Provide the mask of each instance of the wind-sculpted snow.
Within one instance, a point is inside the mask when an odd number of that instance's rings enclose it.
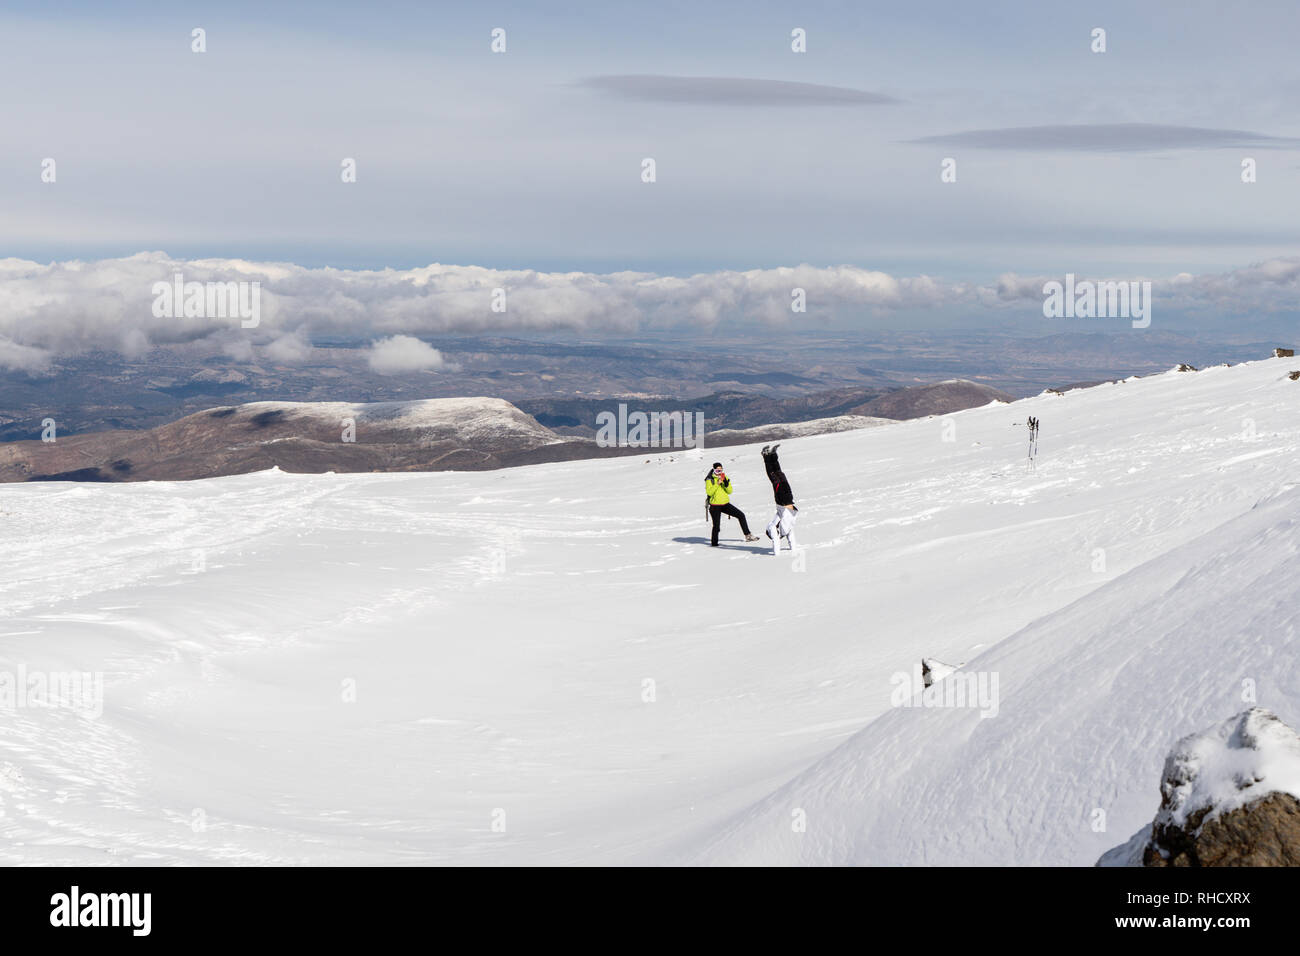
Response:
[[[774,508],[756,445],[437,474],[250,474],[198,481],[0,486],[0,673],[102,675],[100,708],[12,700],[0,724],[0,860],[12,863],[479,863],[664,862],[1091,863],[1154,817],[1162,762],[1176,739],[1243,711],[1246,690],[1293,727],[1298,724],[1296,527],[1300,389],[1288,359],[1141,379],[880,427],[785,440],[780,457],[799,504],[800,554],[775,557],[724,522],[721,548],[709,549],[701,500],[708,463],[720,459],[736,485],[733,500],[761,530]],[[922,659],[964,664],[944,681],[997,674],[997,707],[890,706]],[[1027,467],[1025,419],[1041,420],[1037,468]]]
[[[1001,694],[997,719],[984,721],[976,709],[911,707],[894,709],[729,825],[698,859],[729,863],[1087,865],[1151,817],[1160,801],[1161,768],[1174,741],[1258,700],[1293,719],[1300,716],[1300,491],[1292,490],[1121,577],[1053,615],[1046,616],[967,664],[961,672],[998,674]],[[1188,795],[1189,803],[1234,808],[1260,792],[1300,790],[1290,764],[1267,786]],[[1227,768],[1200,780],[1204,788],[1229,787]],[[794,807],[806,815],[807,832],[792,832],[789,822]],[[1218,752],[1202,746],[1190,759],[1213,763]]]

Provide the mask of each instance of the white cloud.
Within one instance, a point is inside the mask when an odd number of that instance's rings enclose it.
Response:
[[[278,337],[264,348],[264,354],[274,362],[285,364],[296,364],[305,360],[311,352],[311,345],[298,330]]]
[[[417,338],[405,335],[395,335],[373,343],[368,361],[371,369],[382,374],[394,374],[442,368],[445,363],[441,352]]]
[[[44,350],[19,344],[4,338],[0,338],[0,367],[15,371],[21,371],[37,373],[44,371],[48,368],[51,357],[49,353]]]
[[[817,267],[809,265],[745,271],[722,271],[682,277],[640,273],[551,273],[436,264],[408,270],[344,270],[238,260],[174,260],[161,253],[141,253],[127,258],[42,264],[14,259],[0,260],[0,341],[6,367],[39,368],[46,354],[70,354],[96,348],[137,353],[150,346],[199,341],[235,357],[249,356],[246,342],[275,362],[297,362],[307,358],[313,340],[326,336],[389,341],[374,357],[382,365],[429,361],[429,355],[393,337],[522,330],[628,331],[680,327],[703,331],[739,322],[798,327],[923,315],[1003,323],[1009,316],[1041,321],[1042,282],[1062,275],[1035,277],[1006,273],[984,284],[950,281],[925,275],[906,277],[848,265]],[[1277,258],[1224,273],[1160,277],[1133,275],[1078,275],[1090,279],[1151,279],[1159,307],[1212,316],[1275,315],[1300,312],[1300,256]],[[152,288],[180,271],[187,281],[244,281],[260,283],[261,318],[258,327],[245,329],[238,318],[174,318],[154,316]],[[796,287],[805,290],[807,314],[791,312],[791,293]],[[495,289],[505,289],[505,312],[492,311]]]
[[[232,336],[219,341],[219,346],[222,352],[238,362],[251,363],[254,359],[254,350],[251,342],[246,339]]]

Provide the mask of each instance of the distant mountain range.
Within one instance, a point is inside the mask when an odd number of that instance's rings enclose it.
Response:
[[[266,401],[383,403],[487,394],[510,401],[561,433],[582,436],[597,413],[625,395],[661,408],[704,410],[711,427],[734,429],[844,415],[898,389],[963,377],[1020,398],[1079,382],[1095,382],[1161,371],[1182,362],[1200,367],[1255,358],[1281,343],[1209,343],[1154,329],[1126,334],[1067,332],[1035,338],[966,328],[950,332],[857,333],[809,330],[797,336],[750,333],[690,338],[649,332],[632,341],[614,338],[586,341],[468,336],[431,336],[427,342],[445,359],[442,367],[401,372],[377,370],[369,364],[370,342],[362,339],[319,340],[302,354],[288,355],[261,346],[221,353],[209,342],[179,342],[131,355],[92,350],[57,356],[46,369],[0,369],[0,442],[41,438],[46,418],[56,419],[60,435],[154,428],[213,407]]]
[[[252,472],[278,467],[285,471],[303,473],[381,471],[481,470],[570,457],[589,457],[577,443],[568,443],[504,400],[488,397],[368,404],[261,402],[206,410],[146,431],[113,431],[71,436],[51,442],[25,441],[0,446],[0,481],[67,480],[96,481],[183,480]]]
[[[602,447],[587,435],[562,434],[504,399],[478,397],[371,403],[309,402],[259,402],[208,409],[145,431],[106,431],[0,445],[0,481],[97,481],[184,480],[252,472],[276,467],[296,473],[484,470],[548,461],[647,453],[662,450],[639,447]],[[862,390],[849,389],[790,399],[762,399],[748,417],[774,416],[756,427],[715,429],[705,434],[705,447],[732,445],[882,425],[893,419],[945,413],[1011,397],[989,387],[961,380],[908,389],[860,403]],[[709,408],[735,410],[755,397],[723,393],[703,407],[681,402],[682,410],[653,405],[641,411],[705,411]],[[584,416],[612,410],[609,400],[571,409]],[[840,415],[846,405],[858,410]],[[866,414],[874,408],[890,414]]]

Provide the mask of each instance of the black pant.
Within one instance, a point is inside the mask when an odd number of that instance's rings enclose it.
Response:
[[[774,480],[774,475],[780,474],[780,467],[777,453],[773,452],[763,456],[764,465],[769,481]]]
[[[748,537],[750,531],[744,513],[733,505],[729,503],[724,505],[710,505],[710,512],[712,519],[712,535],[711,544],[716,546],[718,541],[721,517],[726,514],[736,518],[740,522],[742,533]]]

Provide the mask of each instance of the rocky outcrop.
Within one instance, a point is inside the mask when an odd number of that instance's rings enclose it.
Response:
[[[923,687],[928,688],[938,681],[942,680],[958,670],[962,665],[950,665],[936,659],[928,658],[923,658],[921,671]]]
[[[1125,844],[1102,857],[1100,865],[1140,865],[1150,867],[1300,866],[1300,736],[1268,710],[1254,707],[1205,732],[1191,735],[1179,741],[1166,760],[1161,783],[1161,805],[1151,825]]]
[[[1204,822],[1189,820],[1189,827],[1167,827],[1154,834],[1143,853],[1143,865],[1148,867],[1189,866],[1300,866],[1300,800],[1290,794],[1276,794]]]

